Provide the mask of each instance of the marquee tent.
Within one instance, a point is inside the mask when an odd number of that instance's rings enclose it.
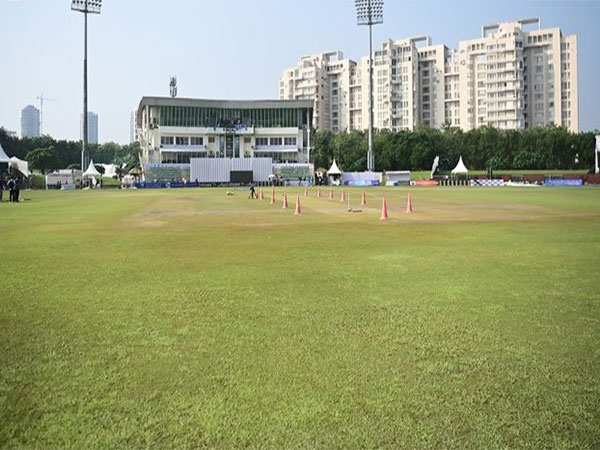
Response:
[[[341,175],[342,173],[340,169],[339,169],[335,160],[335,158],[330,168],[327,173],[329,174],[327,175]]]
[[[462,156],[460,156],[459,161],[456,166],[451,172],[453,174],[468,174],[469,171],[468,170],[464,164],[462,158]]]
[[[332,164],[330,168],[327,172],[327,174],[329,178],[329,183],[332,185],[340,186],[340,180],[342,173],[334,159]]]
[[[10,161],[10,159],[4,151],[0,143],[0,163],[4,164],[8,164]]]
[[[28,177],[29,177],[30,173],[28,167],[28,162],[23,160],[21,160],[15,157],[11,157],[10,160],[9,166],[14,169],[18,170],[23,176]]]
[[[97,170],[94,165],[93,160],[91,160],[88,169],[84,172],[83,176],[86,177],[100,177],[101,175]]]

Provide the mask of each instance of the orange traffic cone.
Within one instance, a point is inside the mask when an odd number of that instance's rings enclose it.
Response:
[[[319,186],[317,193],[317,198],[321,198],[321,189]]]
[[[271,205],[275,204],[275,191],[273,186],[272,189],[270,203]]]
[[[304,187],[304,196],[306,197],[308,196],[308,192],[306,184]]]
[[[295,211],[294,215],[301,215],[301,211],[300,198],[298,194],[297,197]]]
[[[367,204],[365,191],[364,190],[362,191],[361,206],[366,206]]]
[[[260,200],[264,200],[264,192],[261,188],[259,196]]]
[[[288,202],[287,193],[288,192],[284,193],[283,201],[283,205],[282,209],[287,209],[288,207]]]
[[[333,200],[333,191],[334,190],[330,189],[329,196],[329,200]]]
[[[412,213],[413,211],[411,197],[410,192],[408,195],[408,199],[407,204],[406,213]]]
[[[385,196],[383,199],[382,206],[382,210],[380,220],[387,220],[388,218],[386,202]]]

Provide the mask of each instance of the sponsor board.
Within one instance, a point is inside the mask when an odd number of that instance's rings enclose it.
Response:
[[[470,180],[469,182],[470,186],[504,186],[504,180],[502,179],[478,179],[476,180]]]
[[[581,186],[584,182],[580,179],[548,179],[546,180],[545,181],[545,185],[554,186]]]
[[[438,181],[436,180],[416,180],[412,183],[416,186],[436,186],[438,185]]]

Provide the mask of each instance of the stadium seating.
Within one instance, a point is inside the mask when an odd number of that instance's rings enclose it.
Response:
[[[276,166],[274,165],[273,169],[273,173],[281,177],[290,180],[296,180],[299,178],[307,178],[311,176],[311,174],[309,166],[289,165],[290,166],[282,165]]]
[[[149,164],[144,166],[144,171],[146,180],[151,181],[172,181],[170,180],[180,181],[185,179],[190,182],[190,170],[189,165],[167,164],[157,165]]]

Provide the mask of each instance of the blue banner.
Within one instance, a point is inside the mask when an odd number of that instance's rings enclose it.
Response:
[[[583,185],[583,181],[580,179],[546,179],[544,184],[551,186],[579,186]]]

